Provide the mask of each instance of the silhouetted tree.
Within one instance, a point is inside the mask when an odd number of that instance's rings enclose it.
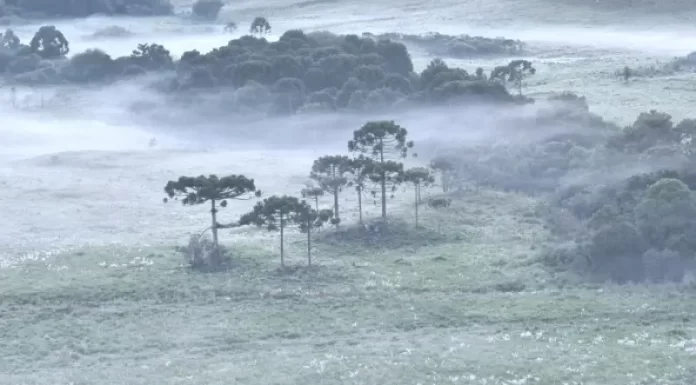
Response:
[[[434,88],[434,82],[436,77],[440,74],[450,71],[450,69],[446,63],[440,58],[436,58],[431,61],[421,73],[420,77],[421,87],[425,89],[430,89]]]
[[[368,153],[376,162],[366,165],[366,171],[370,178],[380,184],[382,205],[382,218],[386,220],[387,214],[386,204],[387,194],[387,183],[391,182],[395,184],[399,184],[399,176],[403,169],[403,164],[388,159],[392,157],[405,158],[409,149],[413,148],[413,141],[407,141],[407,130],[391,121],[375,121],[367,123],[358,130],[354,131],[354,139],[348,142],[348,149],[355,153]]]
[[[53,25],[41,26],[35,34],[30,43],[31,52],[36,54],[45,59],[51,59],[65,56],[69,51],[69,43],[61,31],[60,31]]]
[[[303,198],[310,199],[314,200],[316,210],[319,211],[319,199],[324,193],[324,189],[318,186],[306,185],[306,187],[301,190],[301,194]]]
[[[231,175],[220,178],[215,175],[206,176],[202,175],[197,177],[187,177],[183,176],[175,181],[169,181],[163,189],[169,198],[180,199],[183,205],[196,205],[210,202],[211,208],[212,229],[214,246],[219,248],[218,235],[218,229],[220,225],[217,221],[217,203],[222,207],[227,207],[227,201],[232,199],[239,200],[247,200],[254,197],[258,197],[262,194],[256,187],[253,179],[250,179],[242,175]],[[165,204],[168,200],[166,197],[164,200]]]
[[[267,34],[271,32],[271,26],[267,19],[263,17],[256,17],[252,22],[249,30],[250,34],[255,35],[259,35],[259,36]]]
[[[360,155],[350,161],[351,179],[349,182],[349,186],[355,187],[358,199],[359,219],[359,223],[363,224],[362,195],[366,187],[365,182],[369,179],[367,172],[372,168],[371,164],[375,162],[371,158],[365,157],[364,155]]]
[[[335,155],[333,156],[323,156],[314,161],[310,175],[310,178],[316,181],[323,190],[333,195],[334,201],[334,206],[333,223],[337,225],[340,223],[339,204],[339,195],[343,188],[349,185],[350,181],[349,178],[352,170],[351,165],[351,159],[346,156]]]
[[[454,157],[448,156],[437,156],[431,160],[430,167],[436,172],[440,174],[440,181],[442,189],[445,193],[449,192],[451,188],[455,177],[456,167],[456,161]]]
[[[307,250],[308,266],[312,266],[312,229],[318,228],[319,229],[333,218],[333,211],[329,209],[318,210],[314,210],[308,205],[304,204],[301,208],[301,215],[300,217],[301,223],[300,227],[302,231],[307,233]]]
[[[136,49],[132,51],[131,57],[135,62],[139,66],[146,70],[154,70],[167,69],[173,67],[173,60],[168,50],[164,46],[157,44],[139,44]]]
[[[226,32],[233,33],[234,31],[235,33],[238,28],[238,27],[237,23],[233,22],[229,22],[225,25],[224,30]]]
[[[514,60],[507,65],[511,70],[509,79],[517,86],[519,95],[522,96],[522,85],[523,79],[536,73],[536,69],[533,67],[531,62],[526,60]]]
[[[380,40],[376,46],[376,52],[384,59],[386,68],[391,72],[394,72],[406,76],[412,73],[414,68],[410,55],[405,45],[401,43],[388,40]]]
[[[423,167],[417,167],[406,170],[403,174],[403,178],[404,182],[410,183],[414,186],[415,202],[415,226],[418,227],[419,219],[419,207],[421,199],[421,187],[430,185],[434,182],[434,178],[428,169]]]
[[[280,248],[281,266],[285,267],[284,236],[284,231],[287,226],[293,224],[300,224],[307,219],[308,215],[307,213],[312,210],[309,205],[295,197],[289,196],[272,196],[256,204],[251,212],[243,215],[238,222],[240,226],[250,225],[254,225],[258,227],[266,227],[268,231],[280,230]]]
[[[536,69],[532,65],[532,63],[526,60],[513,60],[508,65],[495,67],[493,71],[490,74],[490,79],[499,81],[504,85],[511,81],[518,89],[518,94],[522,96],[522,85],[523,79],[536,73]]]
[[[622,76],[625,82],[628,83],[628,82],[632,75],[632,73],[631,69],[627,66],[623,67]]]
[[[86,83],[94,81],[101,81],[106,79],[110,76],[114,74],[115,65],[111,57],[103,51],[94,49],[86,51],[75,55],[70,58],[70,64],[66,69],[65,76],[71,80],[78,83]]]
[[[2,34],[0,34],[1,37],[0,42],[0,48],[11,51],[15,51],[20,48],[21,42],[12,29],[8,29]]]
[[[491,72],[489,76],[490,80],[494,81],[498,81],[504,85],[506,85],[511,75],[511,68],[508,66],[496,66]]]

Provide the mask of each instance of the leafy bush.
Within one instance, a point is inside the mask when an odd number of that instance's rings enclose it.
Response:
[[[681,282],[684,278],[687,267],[687,263],[684,258],[674,251],[667,249],[662,251],[654,249],[650,249],[643,254],[643,263],[645,272],[645,276],[649,281],[658,283],[665,282]]]
[[[196,234],[191,235],[187,246],[181,247],[177,247],[175,250],[183,256],[186,264],[193,269],[204,271],[219,271],[228,269],[230,267],[231,257],[225,247],[221,246],[217,249],[212,241],[207,237],[202,237]]]
[[[611,269],[611,266],[619,260],[626,258],[630,258],[639,259],[646,249],[646,243],[634,225],[625,221],[620,221],[604,225],[591,234],[590,242],[588,248],[588,252],[593,264],[599,269]]]
[[[683,278],[685,270],[696,268],[696,241],[692,235],[696,230],[696,195],[680,178],[692,181],[692,174],[666,170],[660,172],[631,176],[615,186],[596,189],[593,193],[578,194],[581,190],[572,192],[561,199],[556,198],[555,204],[572,208],[580,221],[584,221],[584,227],[572,234],[578,239],[574,257],[579,260],[589,258],[588,268],[595,274],[621,282],[647,280],[655,282],[679,281]],[[546,262],[555,267],[554,258],[549,258]],[[548,224],[553,225],[552,218],[545,217]]]
[[[635,215],[636,223],[642,234],[651,244],[659,249],[663,249],[673,237],[682,235],[696,229],[696,200],[692,191],[682,181],[675,179],[662,179],[649,187],[635,209]]]
[[[563,243],[563,249],[549,245],[541,260],[557,269],[579,268],[596,276],[621,282],[649,280],[654,281],[679,280],[682,275],[675,272],[696,269],[696,192],[695,154],[693,144],[696,121],[688,118],[674,125],[669,115],[655,111],[640,114],[634,123],[623,131],[590,113],[585,99],[571,92],[549,96],[549,103],[527,116],[514,118],[515,131],[486,144],[439,151],[440,156],[447,158],[446,175],[438,164],[431,165],[445,177],[447,187],[472,184],[534,195],[545,200],[537,209],[537,215],[543,219],[556,244]],[[458,76],[461,70],[448,68],[442,61],[434,60],[420,76],[421,84],[436,84],[445,76]],[[658,160],[672,167],[665,170],[643,173],[644,168],[658,164]]]
[[[394,220],[385,221],[380,219],[356,225],[343,226],[338,231],[326,233],[317,239],[317,242],[335,247],[351,249],[357,246],[365,246],[373,248],[397,249],[413,249],[421,247],[425,247],[448,242],[450,239],[448,236],[429,229],[416,229],[410,224],[402,221]]]
[[[694,153],[692,145],[696,145],[692,140],[696,133],[696,122],[692,119],[686,119],[675,125],[670,114],[652,110],[647,113],[641,113],[633,124],[609,139],[608,144],[611,148],[633,153],[643,153],[660,148],[672,150],[665,155],[672,157],[679,153],[689,156]]]
[[[368,34],[363,34],[367,36],[374,36],[376,39],[397,41],[423,49],[433,56],[458,58],[460,59],[480,56],[501,55],[519,55],[525,52],[525,44],[518,40],[507,39],[502,37],[496,38],[489,38],[477,36],[462,35],[458,36],[453,36],[437,33],[431,33],[423,35],[402,34],[394,33],[386,33],[375,36]]]
[[[115,26],[110,26],[100,29],[96,31],[88,37],[95,39],[106,38],[118,38],[129,37],[135,35],[130,31],[124,27],[113,25]]]

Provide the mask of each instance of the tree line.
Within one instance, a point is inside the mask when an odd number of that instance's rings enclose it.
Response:
[[[352,156],[340,154],[322,156],[314,161],[309,174],[317,186],[302,190],[302,198],[291,195],[274,195],[258,201],[249,212],[230,224],[222,224],[218,221],[217,214],[220,208],[226,207],[229,200],[245,200],[263,197],[254,180],[244,175],[231,175],[220,177],[213,175],[193,177],[185,176],[168,182],[164,189],[167,196],[164,200],[175,199],[186,205],[210,204],[210,209],[213,246],[216,251],[209,262],[213,266],[221,263],[221,258],[218,229],[246,226],[254,226],[280,232],[280,253],[281,265],[285,266],[284,237],[287,227],[296,226],[307,235],[307,250],[308,264],[311,264],[311,232],[329,224],[339,227],[341,223],[340,195],[348,188],[353,188],[358,198],[359,223],[363,223],[362,194],[374,186],[373,194],[381,198],[381,219],[386,220],[388,216],[387,202],[399,185],[410,184],[414,190],[415,223],[418,228],[418,209],[422,200],[421,187],[434,185],[436,173],[444,171],[441,163],[431,162],[431,168],[424,167],[404,168],[403,159],[410,155],[415,156],[413,141],[408,140],[408,130],[393,121],[370,121],[354,132],[352,139],[347,142],[347,148]],[[333,197],[333,208],[321,209],[316,199],[314,207],[307,202],[307,198],[315,198],[326,193]],[[436,208],[448,206],[451,200],[434,198],[428,205]]]
[[[198,94],[227,88],[234,94],[231,102],[225,101],[226,108],[238,113],[260,112],[273,115],[343,110],[382,110],[401,107],[473,102],[510,103],[531,101],[521,96],[523,80],[535,72],[530,61],[516,60],[496,68],[488,75],[480,68],[471,73],[461,68],[450,67],[442,59],[434,59],[421,73],[416,73],[408,50],[403,43],[370,35],[336,35],[326,32],[305,33],[300,30],[290,30],[283,33],[277,41],[269,42],[265,37],[272,27],[266,18],[256,17],[249,26],[249,34],[232,40],[225,45],[204,54],[195,49],[186,52],[176,61],[164,46],[156,43],[140,43],[130,55],[114,58],[99,49],[93,49],[65,58],[71,49],[67,37],[53,25],[41,26],[29,44],[23,44],[13,31],[7,29],[0,40],[0,70],[8,84],[49,85],[70,83],[75,84],[101,84],[151,73],[160,73],[158,77],[146,86],[167,94]],[[514,88],[518,95],[512,97],[507,86]]]
[[[526,117],[517,117],[509,130],[500,134],[507,139],[501,142],[497,138],[487,144],[465,145],[457,144],[451,148],[441,148],[433,163],[440,171],[443,189],[455,189],[464,184],[533,196],[538,204],[524,216],[524,223],[542,223],[549,237],[540,246],[542,263],[555,270],[571,270],[595,279],[623,282],[681,282],[696,271],[696,244],[692,235],[696,229],[696,141],[696,120],[688,118],[675,122],[670,114],[654,110],[639,114],[633,123],[623,128],[590,112],[586,98],[566,92],[549,97],[549,105]],[[529,135],[540,135],[531,140],[515,140]]]

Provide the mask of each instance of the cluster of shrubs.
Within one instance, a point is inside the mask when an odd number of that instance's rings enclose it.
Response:
[[[483,143],[469,147],[464,151],[457,147],[441,151],[440,161],[454,165],[452,177],[457,187],[463,188],[469,183],[503,190],[534,194],[551,193],[564,184],[566,179],[576,173],[588,169],[593,163],[602,161],[598,148],[605,142],[607,133],[619,131],[619,127],[605,121],[599,116],[590,112],[585,98],[567,92],[549,96],[548,103],[536,103],[535,114],[514,114],[508,118],[502,117],[496,122],[496,130],[501,130],[500,134],[494,136],[494,143]]]
[[[636,281],[682,281],[686,275],[696,273],[696,203],[693,138],[696,134],[696,121],[688,118],[674,125],[670,115],[655,111],[640,114],[633,124],[622,129],[604,122],[587,111],[585,100],[572,94],[563,94],[553,98],[557,104],[552,113],[541,110],[532,119],[537,122],[536,130],[550,132],[547,136],[522,144],[520,138],[530,135],[522,119],[514,128],[521,133],[510,138],[512,143],[494,146],[482,146],[439,156],[439,168],[447,170],[451,185],[455,188],[472,184],[516,191],[541,197],[544,201],[537,212],[555,236],[553,244],[544,256],[547,263],[561,269],[580,268],[602,278],[621,282]]]
[[[660,167],[680,169],[692,163],[695,143],[691,140],[696,134],[696,120],[686,119],[674,125],[670,115],[655,111],[640,114],[634,123],[627,127],[621,128],[590,112],[584,99],[570,92],[549,97],[551,102],[544,107],[540,105],[534,114],[523,116],[514,116],[514,121],[502,121],[499,126],[514,128],[495,139],[495,143],[468,148],[466,153],[454,147],[446,156],[456,160],[460,166],[456,179],[462,183],[468,180],[480,185],[532,194],[550,193],[569,185],[582,184],[584,180],[602,181],[608,172],[609,165],[615,173],[621,172],[627,177],[640,172],[635,170],[638,163],[645,165],[647,161],[654,170]]]
[[[696,120],[686,119],[675,125],[668,114],[655,111],[639,114],[638,119],[630,126],[609,137],[603,150],[640,166],[649,165],[669,164],[670,169],[651,172],[635,172],[631,175],[602,185],[592,184],[577,184],[559,189],[554,198],[555,205],[571,215],[578,225],[572,233],[576,240],[571,248],[576,256],[581,256],[591,271],[621,282],[647,280],[656,282],[671,281],[681,281],[688,272],[696,272],[696,244],[692,235],[696,227],[696,175],[693,171],[693,150],[691,139],[696,133]]]
[[[87,83],[111,80],[123,76],[130,76],[167,68],[172,69],[174,63],[169,52],[158,44],[141,44],[130,56],[113,59],[101,50],[91,50],[75,55],[69,59],[64,58],[70,52],[68,39],[54,26],[42,26],[36,33],[28,45],[22,43],[12,30],[5,31],[0,38],[0,71],[10,82],[37,85],[49,85],[67,83]]]
[[[549,261],[562,264],[576,264],[580,262],[594,274],[621,282],[648,280],[654,282],[682,281],[688,272],[696,272],[696,241],[693,236],[696,224],[696,174],[671,170],[635,175],[615,185],[593,189],[569,189],[559,196],[558,203],[579,224],[573,233],[574,241],[565,245],[560,254],[551,254]]]
[[[518,40],[507,39],[502,37],[494,38],[467,35],[455,36],[433,33],[422,35],[391,33],[386,33],[382,34],[376,35],[365,34],[380,40],[390,40],[400,42],[424,50],[429,54],[436,57],[450,57],[460,59],[492,55],[501,56],[517,56],[525,53],[526,45],[522,42]]]
[[[696,72],[696,51],[688,54],[682,57],[676,57],[666,62],[657,62],[651,65],[647,66],[630,67],[626,66],[623,68],[614,72],[614,76],[621,78],[628,83],[630,79],[644,77],[667,76],[678,73],[682,73],[686,72],[691,73]]]
[[[433,60],[420,74],[415,73],[411,58],[405,45],[396,41],[353,35],[342,36],[324,32],[306,34],[300,30],[288,30],[276,42],[269,42],[263,36],[271,27],[264,18],[256,18],[250,30],[256,35],[243,36],[207,53],[192,50],[184,53],[179,60],[174,60],[166,48],[157,44],[141,44],[129,56],[113,58],[101,50],[96,49],[77,54],[68,59],[64,57],[69,51],[69,42],[54,26],[42,26],[29,45],[22,44],[10,29],[3,34],[0,52],[0,73],[17,83],[46,84],[106,82],[149,73],[160,73],[165,80],[157,82],[159,87],[169,93],[203,91],[225,88],[234,90],[234,106],[237,110],[273,113],[289,113],[346,109],[382,109],[386,107],[470,100],[506,103],[515,101],[505,86],[506,81],[515,78],[516,69],[497,71],[495,78],[488,77],[481,68],[471,74],[460,68],[452,68],[440,59]],[[525,61],[511,62],[517,65]]]

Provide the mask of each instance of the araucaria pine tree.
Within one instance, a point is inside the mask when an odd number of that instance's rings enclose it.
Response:
[[[415,202],[415,226],[419,227],[419,208],[421,193],[421,187],[430,185],[434,183],[434,178],[427,168],[417,167],[406,170],[403,175],[404,182],[410,183],[414,186]]]
[[[301,190],[301,194],[303,198],[308,199],[312,199],[315,204],[315,208],[318,212],[319,208],[319,197],[323,196],[324,192],[324,189],[318,186],[307,185],[306,187]]]
[[[171,198],[179,200],[185,205],[196,205],[210,202],[211,208],[211,212],[213,240],[215,248],[219,249],[218,234],[218,229],[220,225],[217,221],[217,203],[221,207],[227,207],[227,200],[245,200],[260,196],[261,192],[256,187],[253,179],[250,179],[242,175],[231,175],[220,178],[215,175],[206,176],[202,175],[197,177],[189,177],[183,176],[175,181],[169,181],[165,186],[164,190],[168,197],[164,199],[165,203]]]
[[[271,29],[271,25],[265,17],[256,17],[252,22],[249,30],[250,34],[255,35],[262,36],[262,35],[270,33]]]
[[[307,254],[308,266],[312,266],[312,230],[316,228],[320,228],[333,218],[334,213],[331,209],[316,210],[312,210],[310,206],[305,204],[302,208],[300,215],[301,222],[300,227],[301,231],[307,233]]]
[[[408,152],[414,145],[412,141],[407,141],[407,130],[392,121],[376,121],[367,123],[358,130],[354,131],[353,140],[348,142],[349,150],[355,153],[369,154],[374,160],[373,164],[368,165],[367,173],[370,179],[379,183],[381,191],[382,218],[386,220],[387,214],[386,202],[387,198],[387,184],[394,186],[401,181],[400,176],[403,171],[403,164],[394,160],[407,157]]]
[[[437,156],[431,160],[430,164],[430,168],[434,170],[435,172],[440,174],[440,182],[443,192],[446,193],[450,191],[454,182],[456,174],[456,166],[457,162],[455,158],[450,156]]]
[[[366,182],[369,178],[368,177],[367,171],[371,169],[374,162],[371,158],[366,157],[363,155],[359,155],[359,156],[351,160],[350,164],[351,174],[351,179],[349,182],[349,186],[354,186],[358,199],[359,219],[359,223],[363,224],[362,195],[366,186]]]
[[[334,202],[333,223],[337,225],[340,223],[339,202],[339,195],[343,188],[349,185],[352,168],[350,158],[346,156],[335,155],[333,156],[323,156],[314,161],[310,175],[310,178],[317,182],[322,190],[333,195]]]
[[[523,79],[536,73],[536,70],[530,61],[519,59],[511,61],[508,65],[494,68],[490,75],[490,80],[497,80],[505,84],[508,82],[512,82],[517,87],[519,96],[522,96],[522,87]]]
[[[265,226],[269,231],[280,230],[280,248],[281,266],[285,267],[284,232],[288,225],[300,225],[301,229],[311,231],[311,228],[320,227],[324,218],[330,219],[330,215],[325,212],[318,212],[314,210],[304,201],[300,201],[298,198],[290,196],[272,196],[256,204],[252,211],[242,216],[238,222],[240,226],[253,225],[260,227]],[[311,239],[308,247],[308,259],[311,264]],[[327,213],[332,213],[329,209]],[[308,237],[312,237],[310,232]],[[311,226],[307,224],[311,222]]]

